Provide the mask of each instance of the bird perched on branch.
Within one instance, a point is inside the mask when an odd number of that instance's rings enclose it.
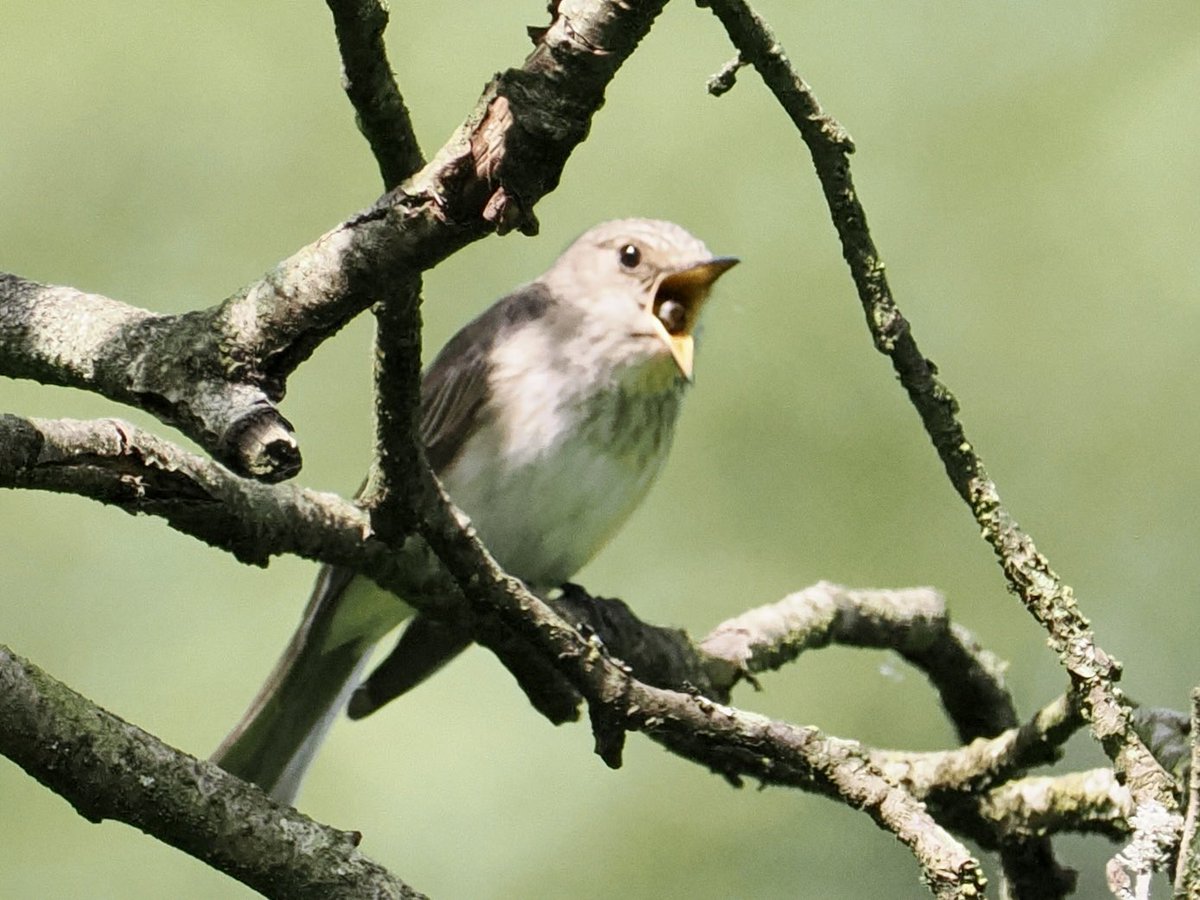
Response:
[[[695,329],[711,286],[737,259],[713,256],[702,242],[674,223],[628,218],[601,224],[576,239],[543,276],[503,297],[451,338],[426,372],[422,382],[420,431],[427,457],[452,499],[470,518],[484,544],[506,570],[543,595],[564,583],[599,551],[638,505],[666,459],[683,392],[692,379]],[[417,613],[400,599],[345,568],[324,566],[299,627],[250,709],[212,757],[220,766],[290,803],[333,718],[349,703],[351,716],[361,717],[424,679],[469,644],[469,637],[439,621]],[[372,693],[375,675],[360,687],[359,679],[374,647],[387,633],[412,618],[387,663],[387,695]]]

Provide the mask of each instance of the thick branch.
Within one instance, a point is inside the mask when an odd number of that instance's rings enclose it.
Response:
[[[423,896],[357,851],[359,835],[334,830],[268,798],[263,792],[210,764],[183,753],[103,710],[0,645],[0,751],[51,790],[66,798],[84,818],[97,823],[107,819],[122,821],[200,859],[267,896],[282,898],[418,898]]]
[[[434,608],[454,603],[459,591],[421,540],[415,537],[393,546],[374,536],[366,512],[337,495],[301,489],[292,485],[265,485],[236,476],[216,464],[118,420],[81,421],[28,419],[0,414],[0,487],[36,489],[79,494],[134,513],[161,516],[174,528],[235,555],[240,561],[263,566],[272,556],[287,553],[334,564],[349,565],[419,605]]]
[[[561,0],[522,67],[495,76],[472,113],[430,164],[368,209],[330,231],[215,308],[176,316],[158,316],[101,296],[0,274],[0,374],[91,390],[118,401],[144,408],[189,436],[236,471],[271,482],[295,475],[301,463],[290,424],[275,410],[290,374],[321,342],[381,296],[381,285],[404,281],[492,231],[536,231],[533,205],[556,186],[571,151],[584,139],[610,80],[650,27],[666,0],[620,3],[597,0]]]

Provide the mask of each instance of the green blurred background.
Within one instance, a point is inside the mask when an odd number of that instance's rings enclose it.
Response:
[[[796,65],[859,143],[853,170],[901,308],[962,403],[965,424],[1012,509],[1077,593],[1104,646],[1127,664],[1126,689],[1146,703],[1184,708],[1197,666],[1196,357],[1200,164],[1200,5],[1188,0],[1152,4],[927,1],[878,5],[761,0]],[[745,264],[724,281],[709,311],[697,382],[666,474],[629,527],[579,578],[594,591],[628,597],[648,619],[702,633],[724,617],[824,578],[859,586],[937,585],[957,619],[1010,663],[1011,686],[1026,713],[1061,692],[1065,681],[1037,628],[1012,597],[866,329],[802,143],[752,71],[722,100],[706,96],[703,82],[732,54],[714,16],[677,1],[621,73],[557,191],[538,206],[542,236],[491,238],[460,254],[426,278],[427,347],[434,348],[493,298],[539,272],[577,232],[604,218],[636,214],[674,218]],[[213,304],[375,197],[379,179],[342,93],[329,16],[322,2],[70,3],[5,3],[0,14],[0,269],[170,312]],[[363,850],[436,898],[675,897],[925,897],[909,854],[862,816],[822,799],[781,790],[738,790],[634,736],[622,771],[610,772],[592,755],[586,726],[547,726],[488,653],[474,650],[414,695],[366,722],[336,727],[299,803],[319,820],[364,832]],[[74,498],[9,492],[0,497],[0,640],[113,711],[197,755],[207,755],[243,709],[297,621],[315,566],[289,558],[255,571],[164,527]],[[251,893],[184,855],[119,824],[89,825],[11,764],[0,759],[0,896],[19,898],[239,898]],[[395,1],[389,48],[426,152],[433,152],[471,107],[490,74],[523,59],[526,25],[545,21],[543,0],[468,5]],[[921,677],[887,655],[830,649],[736,696],[741,705],[877,744],[908,748],[946,747],[953,739]],[[370,456],[370,321],[361,316],[294,377],[284,408],[303,442],[306,486],[353,491]],[[40,416],[122,416],[167,431],[146,417],[95,398],[26,383],[1,383],[0,410]],[[1061,856],[1084,871],[1080,896],[1100,896],[1104,842],[1066,839]],[[1087,738],[1075,739],[1072,765],[1101,764]]]

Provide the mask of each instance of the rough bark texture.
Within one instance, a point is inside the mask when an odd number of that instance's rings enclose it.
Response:
[[[408,900],[423,896],[357,851],[359,835],[334,830],[268,798],[264,793],[207,762],[190,757],[103,710],[0,645],[0,752],[25,769],[31,776],[66,799],[90,822],[114,819],[132,825],[200,859],[269,897],[331,900],[357,898]]]

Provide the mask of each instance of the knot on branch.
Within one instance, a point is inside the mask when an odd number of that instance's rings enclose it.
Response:
[[[272,406],[259,404],[234,421],[226,433],[221,456],[234,464],[230,467],[239,474],[272,483],[288,479],[298,474],[302,466],[302,455],[291,423]]]

